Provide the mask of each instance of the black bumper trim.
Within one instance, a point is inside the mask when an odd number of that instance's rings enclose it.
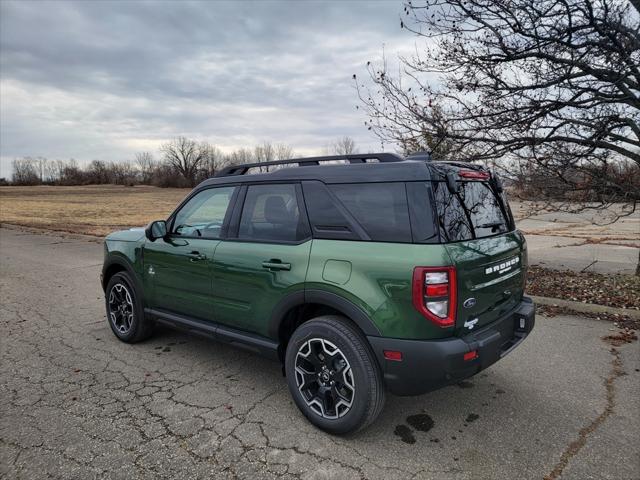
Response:
[[[512,311],[494,322],[464,336],[438,340],[409,340],[370,336],[367,337],[383,370],[386,385],[391,392],[401,396],[422,394],[460,381],[476,374],[512,351],[528,336],[535,324],[535,305],[529,297],[523,297],[521,303]],[[402,351],[403,361],[385,360],[383,350]],[[465,362],[463,355],[474,350],[478,352],[477,358]],[[525,328],[520,328],[521,320]]]

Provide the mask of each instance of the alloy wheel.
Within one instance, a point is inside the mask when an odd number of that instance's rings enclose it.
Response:
[[[126,335],[131,328],[134,317],[134,307],[132,297],[126,285],[122,283],[117,283],[112,286],[109,295],[109,299],[108,303],[110,320],[115,329],[122,335]]]
[[[295,362],[295,369],[296,383],[299,391],[309,408],[322,417],[329,419],[335,419],[344,416],[351,408],[355,395],[355,386],[352,369],[344,354],[336,345],[322,338],[312,338],[304,343],[297,352]]]

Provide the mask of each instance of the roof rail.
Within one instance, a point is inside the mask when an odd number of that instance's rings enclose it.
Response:
[[[356,154],[329,156],[298,158],[265,162],[251,163],[230,166],[226,167],[215,175],[215,177],[220,177],[246,174],[251,168],[279,165],[298,164],[298,166],[318,165],[322,162],[326,162],[340,160],[346,160],[350,163],[366,163],[367,160],[374,159],[381,163],[386,162],[399,162],[405,159],[397,154],[389,153],[375,153],[373,154]]]

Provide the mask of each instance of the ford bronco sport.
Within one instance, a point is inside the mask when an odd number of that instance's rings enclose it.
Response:
[[[535,305],[524,294],[527,255],[525,239],[516,227],[499,179],[489,171],[472,164],[430,161],[425,154],[405,158],[388,153],[299,159],[229,167],[197,186],[167,219],[150,223],[147,228],[116,232],[106,238],[102,277],[108,321],[115,335],[125,343],[147,339],[156,323],[193,331],[280,360],[294,402],[310,422],[335,435],[351,432],[369,425],[382,410],[386,390],[398,395],[420,394],[465,379],[490,366],[521,343],[534,326]]]

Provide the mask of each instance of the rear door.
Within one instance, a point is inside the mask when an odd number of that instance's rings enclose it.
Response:
[[[216,321],[232,327],[267,336],[269,319],[276,305],[284,297],[295,292],[303,292],[311,246],[311,237],[302,197],[300,185],[293,183],[259,184],[247,186],[244,202],[239,201],[234,213],[228,237],[215,250],[213,270],[214,291],[213,296]]]
[[[432,182],[436,206],[441,239],[457,271],[458,288],[457,315],[457,328],[468,332],[469,325],[475,328],[492,322],[515,307],[522,300],[527,259],[524,237],[516,231],[504,197],[496,192],[487,181],[461,181],[459,192],[454,194],[449,191],[445,182]]]

